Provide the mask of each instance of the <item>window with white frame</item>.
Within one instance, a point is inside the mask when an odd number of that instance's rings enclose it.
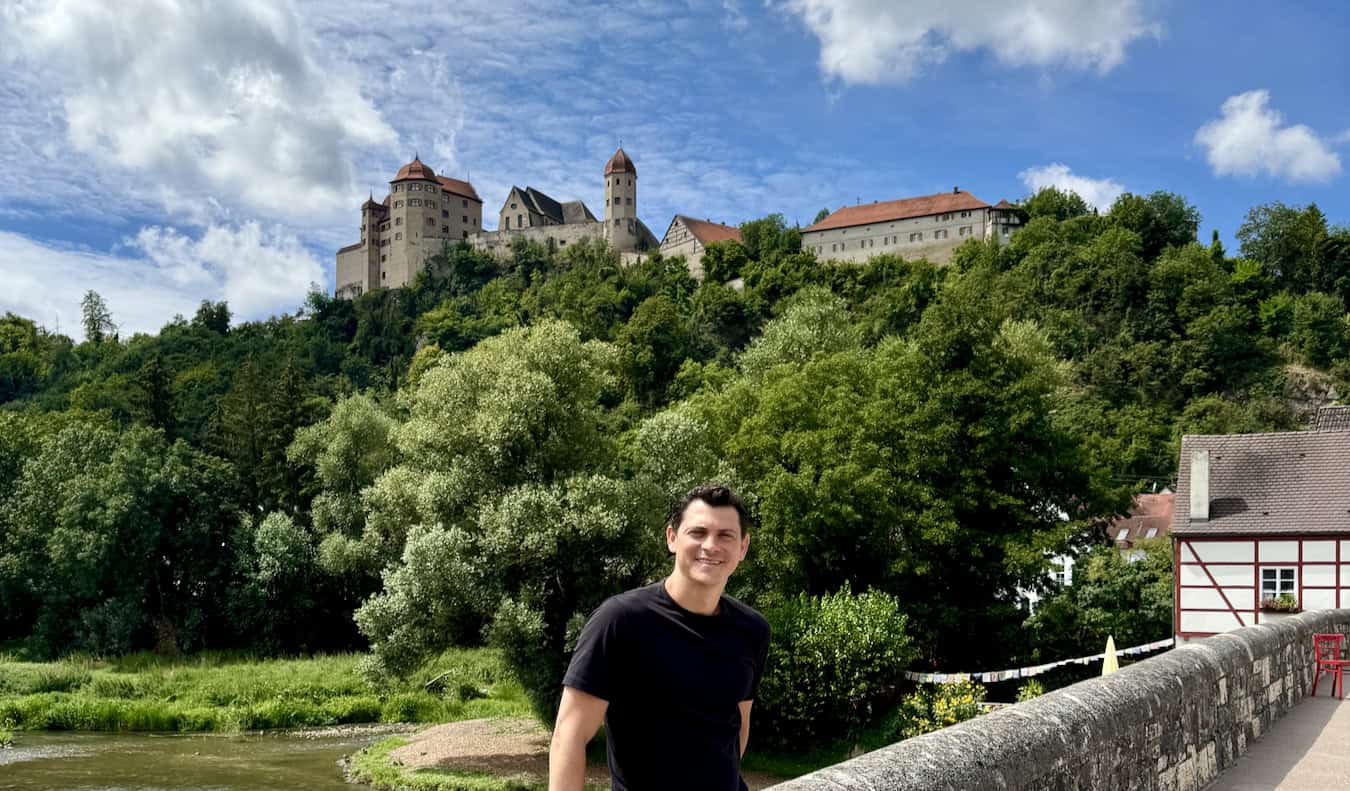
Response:
[[[1292,567],[1277,568],[1273,567],[1262,568],[1261,579],[1261,596],[1263,600],[1271,598],[1278,598],[1283,595],[1295,596],[1296,590],[1296,569]]]

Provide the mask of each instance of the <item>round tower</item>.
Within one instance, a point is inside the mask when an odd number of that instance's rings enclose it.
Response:
[[[637,178],[636,167],[621,146],[608,161],[604,169],[605,189],[605,208],[604,215],[607,225],[613,225],[615,220],[633,220],[637,218],[636,203],[636,184]]]
[[[386,236],[390,241],[384,286],[399,287],[408,285],[421,269],[426,258],[440,249],[442,242],[440,217],[441,185],[432,168],[426,165],[415,155],[414,159],[399,170],[391,184],[390,226]]]

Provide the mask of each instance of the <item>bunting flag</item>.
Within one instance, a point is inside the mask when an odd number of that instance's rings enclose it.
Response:
[[[945,683],[975,679],[985,683],[1032,677],[1069,664],[1085,665],[1105,659],[1104,652],[1094,655],[1072,658],[1051,663],[1020,668],[991,671],[948,673],[928,673],[908,671],[902,673],[905,679],[922,683]],[[1117,656],[1133,656],[1173,647],[1174,637],[1155,642],[1116,650]]]

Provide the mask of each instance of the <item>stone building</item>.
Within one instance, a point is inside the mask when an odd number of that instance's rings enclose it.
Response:
[[[1021,223],[1016,209],[1004,199],[993,206],[958,188],[952,192],[842,208],[801,231],[803,250],[813,250],[821,260],[841,260],[861,263],[876,255],[891,253],[910,259],[924,258],[935,263],[946,263],[955,247],[970,239],[994,239],[1004,242]]]
[[[558,249],[583,240],[603,239],[629,262],[641,253],[656,248],[658,243],[654,235],[637,216],[637,172],[633,161],[620,147],[607,162],[603,172],[605,204],[602,221],[598,219],[582,201],[559,202],[534,187],[513,187],[502,205],[497,230],[470,233],[468,240],[474,247],[501,256],[508,256],[512,243],[520,237]]]
[[[730,240],[741,241],[741,234],[738,228],[705,220],[699,220],[682,215],[675,215],[660,244],[660,251],[664,257],[683,256],[691,275],[700,281],[704,275],[701,263],[706,247],[713,242]]]
[[[358,243],[341,248],[336,255],[336,296],[350,299],[378,287],[402,287],[411,283],[428,258],[446,244],[465,240],[481,230],[482,200],[469,182],[438,175],[415,156],[413,161],[402,167],[391,182],[389,194],[378,204],[371,196],[361,207],[361,237]]]

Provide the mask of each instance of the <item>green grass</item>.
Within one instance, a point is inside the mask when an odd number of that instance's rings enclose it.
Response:
[[[175,660],[142,653],[107,661],[78,656],[52,663],[28,663],[0,655],[0,720],[22,730],[229,732],[383,722],[442,722],[483,717],[530,715],[523,689],[507,674],[497,653],[483,649],[451,650],[430,661],[407,679],[384,689],[374,689],[357,673],[361,655],[340,655],[288,660],[263,660],[232,654],[205,654]],[[449,671],[446,682],[430,693],[423,688],[424,681]]]
[[[380,741],[352,756],[348,769],[348,780],[369,785],[378,791],[546,791],[547,781],[523,775],[516,777],[498,777],[483,773],[425,769],[413,770],[394,764],[388,756],[391,751],[408,743],[408,738],[391,737]]]

